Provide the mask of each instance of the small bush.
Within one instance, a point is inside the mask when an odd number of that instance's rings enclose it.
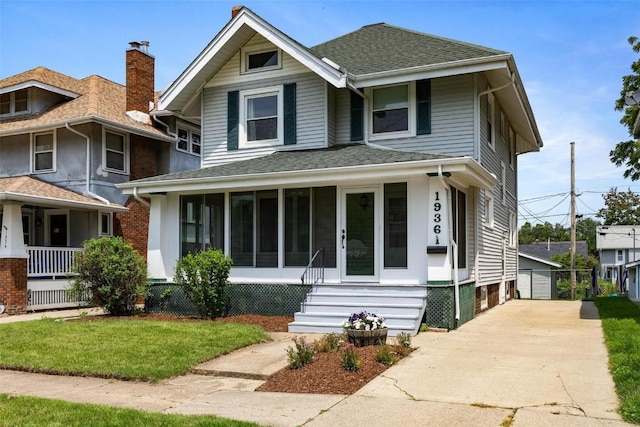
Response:
[[[405,332],[401,332],[396,335],[395,339],[398,345],[404,347],[410,347],[412,339],[411,334]]]
[[[293,339],[295,347],[289,346],[286,352],[288,357],[288,364],[289,368],[294,369],[298,369],[312,362],[315,354],[315,350],[313,345],[307,343],[303,336],[301,339],[295,338]]]
[[[344,334],[331,333],[324,336],[320,339],[315,342],[315,350],[318,352],[333,352],[339,349],[341,343],[345,341]]]
[[[342,365],[343,369],[347,371],[354,372],[358,370],[361,364],[361,360],[356,348],[353,344],[349,343],[343,347],[342,361]]]
[[[185,295],[195,307],[201,318],[215,318],[224,314],[226,303],[225,289],[228,284],[228,277],[233,261],[220,250],[207,249],[207,250],[188,254],[179,260],[175,268],[174,281],[182,288]]]
[[[132,315],[135,311],[136,300],[146,294],[147,273],[145,260],[135,251],[131,245],[120,237],[101,237],[84,242],[83,249],[79,254],[73,266],[73,271],[77,274],[72,281],[70,290],[72,295],[79,299],[87,295],[92,304],[103,307],[106,312],[115,315]]]
[[[377,348],[375,356],[377,361],[387,366],[391,366],[392,364],[396,362],[396,355],[391,351],[387,345],[382,345]]]

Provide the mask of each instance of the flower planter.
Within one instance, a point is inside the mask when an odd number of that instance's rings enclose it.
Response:
[[[357,347],[360,347],[370,345],[381,345],[386,343],[387,334],[388,328],[379,328],[381,329],[369,330],[362,330],[348,329],[346,330],[349,342],[353,344]]]

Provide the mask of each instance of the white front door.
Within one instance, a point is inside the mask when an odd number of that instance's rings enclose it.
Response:
[[[342,190],[342,208],[340,234],[341,264],[341,279],[345,281],[359,281],[374,282],[378,280],[379,252],[379,190],[375,187],[346,188]]]

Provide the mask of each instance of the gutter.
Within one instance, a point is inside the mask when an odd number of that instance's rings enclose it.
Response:
[[[64,125],[68,130],[86,139],[86,175],[85,179],[86,185],[86,190],[85,190],[88,195],[97,199],[109,206],[112,204],[108,199],[98,195],[90,190],[90,179],[91,167],[90,169],[91,153],[90,146],[91,140],[89,136],[82,133],[70,127],[68,122]]]
[[[448,219],[449,237],[449,243],[452,248],[453,270],[454,293],[455,307],[455,316],[456,326],[457,328],[460,317],[459,279],[458,276],[458,246],[453,237],[453,227],[451,215],[447,215]],[[438,177],[446,192],[448,205],[451,209],[452,203],[451,188],[445,180],[443,174],[441,165],[438,165]]]

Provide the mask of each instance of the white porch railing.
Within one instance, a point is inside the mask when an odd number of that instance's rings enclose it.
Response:
[[[79,248],[55,247],[28,247],[27,250],[29,256],[27,276],[30,278],[37,277],[57,278],[72,275],[72,268],[76,255],[83,249]]]

